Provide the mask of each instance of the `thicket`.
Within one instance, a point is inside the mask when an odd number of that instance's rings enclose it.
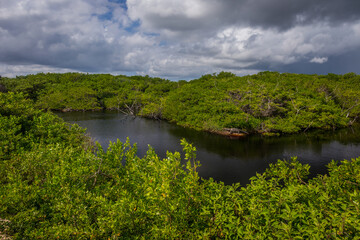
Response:
[[[136,145],[131,145],[129,141],[111,143],[106,152],[99,145],[95,148],[77,125],[69,125],[50,113],[36,110],[31,100],[25,99],[22,94],[0,93],[0,145],[1,149],[0,168],[0,232],[10,235],[15,239],[276,239],[360,239],[360,158],[349,161],[345,160],[339,165],[333,161],[329,166],[329,173],[308,180],[309,166],[300,164],[295,157],[289,161],[279,161],[268,168],[265,173],[254,176],[246,187],[239,184],[229,186],[210,180],[199,180],[197,169],[200,165],[196,158],[196,149],[184,140],[180,141],[185,153],[168,153],[166,158],[160,159],[151,147],[143,158],[136,157]]]
[[[214,132],[220,132],[226,129],[232,128],[245,133],[260,133],[269,135],[285,133],[294,133],[311,129],[332,129],[345,127],[353,124],[359,119],[360,107],[360,76],[353,73],[341,75],[330,74],[326,75],[311,75],[270,72],[262,72],[254,75],[239,77],[231,73],[222,72],[218,74],[205,75],[198,79],[187,82],[183,81],[175,82],[163,79],[138,76],[129,77],[120,75],[67,73],[63,74],[40,74],[0,79],[0,86],[8,91],[21,92],[34,101],[38,108],[45,109],[68,111],[79,111],[107,109],[112,110],[118,110],[128,114],[158,119],[164,119],[182,126]]]
[[[4,78],[0,79],[0,83],[6,91],[21,92],[36,103],[36,106],[41,109],[59,110],[66,111],[81,111],[106,109],[113,110],[119,110],[128,114],[137,115],[144,105],[150,107],[168,93],[172,89],[180,84],[163,79],[138,76],[129,77],[120,75],[118,76],[113,76],[109,74],[87,74],[75,73],[55,74],[51,73],[45,74],[41,73],[35,75],[19,76],[15,78]]]
[[[167,98],[164,111],[164,117],[181,125],[207,130],[220,130],[224,128],[237,128],[246,132],[275,133],[294,133],[311,129],[332,129],[344,127],[353,124],[358,118],[360,111],[360,76],[351,74],[342,76],[330,74],[326,76],[265,72],[254,75],[239,77],[229,73],[221,73],[217,75],[206,75],[183,86],[171,92]]]

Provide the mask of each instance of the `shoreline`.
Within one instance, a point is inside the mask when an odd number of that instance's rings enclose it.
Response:
[[[257,135],[267,137],[277,137],[283,135],[292,135],[302,133],[304,129],[301,130],[301,131],[289,133],[277,132],[268,132],[253,130],[249,131],[245,131],[241,129],[234,128],[212,129],[197,129],[193,127],[186,126],[180,125],[173,121],[162,118],[155,118],[151,116],[136,115],[126,114],[122,111],[118,109],[108,109],[104,108],[98,109],[73,109],[68,108],[64,109],[51,109],[50,112],[60,112],[64,113],[75,112],[96,112],[103,111],[116,112],[124,114],[128,116],[144,118],[159,121],[163,121],[180,126],[186,128],[195,129],[199,131],[207,132],[213,134],[223,136],[234,140],[244,138],[253,135]],[[313,128],[310,130],[319,130],[326,132],[332,130],[337,130],[342,128],[338,128],[334,129]],[[351,128],[351,127],[360,123],[356,122],[343,128]],[[309,130],[311,129],[307,129],[305,130]]]

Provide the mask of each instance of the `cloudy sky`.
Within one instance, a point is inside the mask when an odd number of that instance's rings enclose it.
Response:
[[[77,72],[148,75],[172,79],[193,79],[205,74],[223,71],[230,71],[238,75],[245,75],[267,70],[272,71],[317,74],[356,72],[360,75],[360,0],[355,0],[0,0],[0,76],[13,76],[41,72]]]

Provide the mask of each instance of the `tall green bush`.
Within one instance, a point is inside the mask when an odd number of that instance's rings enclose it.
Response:
[[[360,158],[329,164],[329,173],[308,180],[309,166],[300,164],[296,158],[280,161],[270,165],[266,171],[251,178],[251,183],[245,186],[238,184],[228,186],[212,180],[199,179],[197,170],[200,165],[196,157],[196,148],[185,140],[181,141],[183,153],[167,153],[166,158],[160,159],[151,147],[143,158],[136,157],[136,144],[131,145],[129,140],[123,143],[119,141],[110,144],[106,152],[99,144],[96,151],[87,144],[88,140],[77,126],[66,124],[50,113],[46,113],[33,109],[33,103],[20,94],[0,93],[0,123],[7,128],[1,128],[0,191],[0,231],[17,239],[304,239],[360,239]]]

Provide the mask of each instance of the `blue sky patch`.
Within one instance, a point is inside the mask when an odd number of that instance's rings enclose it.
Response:
[[[125,28],[124,28],[127,32],[131,33],[135,33],[137,30],[137,29],[140,25],[140,20],[135,20],[137,21],[133,21],[131,25]]]
[[[113,17],[113,11],[108,11],[107,13],[99,15],[97,15],[98,19],[102,21],[109,20],[111,20]]]
[[[121,7],[127,10],[127,7],[126,0],[107,0],[110,2],[120,4]]]

